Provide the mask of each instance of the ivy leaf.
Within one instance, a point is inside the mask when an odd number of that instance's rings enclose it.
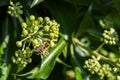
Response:
[[[50,54],[42,63],[39,71],[35,74],[35,78],[38,78],[47,79],[53,69],[55,65],[56,59],[60,54],[66,45],[66,42],[62,39],[61,39],[54,49],[50,52]]]
[[[44,1],[45,0],[33,0],[33,1],[30,7],[31,8],[40,3]]]
[[[88,29],[90,25],[88,24],[91,24],[92,14],[91,16],[92,12],[92,5],[90,5],[87,12],[86,13],[81,23],[80,24],[80,25],[76,34],[76,36],[79,36],[87,30],[87,27]]]
[[[7,80],[11,67],[11,65],[7,63],[9,62],[8,49],[9,38],[8,27],[8,18],[5,18],[5,21],[3,22],[2,29],[2,37],[1,35],[2,42],[0,46],[0,80]]]

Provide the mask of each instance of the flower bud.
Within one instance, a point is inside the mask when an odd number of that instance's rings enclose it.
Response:
[[[51,39],[54,38],[54,33],[50,33],[49,36]]]
[[[24,22],[21,23],[22,28],[27,28],[27,24]]]
[[[49,23],[50,19],[49,17],[45,17],[44,19],[47,23],[48,21]]]
[[[47,33],[49,30],[50,26],[46,26],[48,25],[44,26],[44,29]]]
[[[25,29],[23,29],[22,33],[24,36],[28,35],[28,31]]]
[[[38,17],[38,20],[40,23],[43,22],[43,18],[42,17]]]
[[[22,47],[22,41],[17,41],[16,43],[17,47]]]
[[[41,31],[40,30],[38,34],[40,35],[38,36],[43,36],[43,32]]]
[[[31,21],[35,20],[35,16],[33,15],[31,15],[30,18]]]

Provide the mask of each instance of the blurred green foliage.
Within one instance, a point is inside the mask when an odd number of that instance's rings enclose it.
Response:
[[[10,1],[8,0],[0,0],[0,53],[0,80],[27,80],[31,79],[36,80],[44,79],[49,80],[120,80],[120,47],[119,34],[120,36],[119,30],[120,32],[120,0],[12,0],[13,2],[14,3],[19,2],[23,6],[22,11],[23,9],[22,19],[27,21],[28,17],[31,15],[46,17],[45,16],[51,17],[49,18],[52,19],[56,20],[56,22],[60,24],[60,36],[58,42],[55,47],[51,48],[50,47],[49,54],[46,59],[41,59],[40,56],[33,54],[31,58],[34,60],[25,67],[21,67],[20,65],[15,64],[12,62],[12,58],[15,54],[15,51],[19,50],[18,49],[16,45],[16,41],[20,40],[22,31],[21,24],[19,19],[13,16],[13,17],[8,14],[8,6],[10,5]],[[99,75],[90,73],[91,70],[87,70],[84,66],[87,59],[91,60],[93,59],[89,59],[93,55],[98,58],[93,60],[100,60],[101,65],[105,64],[109,65],[112,69],[112,70],[116,70],[116,72],[112,71],[111,72],[110,77],[106,76],[101,79]],[[103,40],[104,40],[103,34],[105,29],[106,30],[107,30],[111,27],[115,29],[115,36],[112,35],[112,37],[116,37],[117,34],[117,39],[118,39],[115,45],[113,45],[105,44]],[[93,61],[88,61],[91,62]]]

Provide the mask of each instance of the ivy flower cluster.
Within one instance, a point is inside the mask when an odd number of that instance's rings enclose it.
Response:
[[[96,58],[95,56],[91,56],[93,57],[85,61],[85,63],[84,68],[85,68],[93,74],[98,74],[96,75],[100,76],[101,80],[102,79],[105,77],[109,78],[107,79],[112,78],[110,79],[115,80],[116,77],[113,75],[112,71],[113,71],[111,67],[110,68],[109,64],[104,63],[106,64],[102,64],[99,62],[99,58]]]
[[[54,20],[50,20],[50,18],[48,17],[37,17],[37,19],[34,15],[30,15],[29,18],[26,19],[26,22],[22,19],[21,14],[23,14],[22,8],[24,7],[21,4],[20,6],[20,2],[15,3],[15,4],[10,0],[10,5],[8,7],[8,14],[9,14],[13,17],[19,18],[18,19],[21,24],[22,30],[21,39],[22,37],[22,39],[18,41],[16,41],[17,48],[18,47],[20,48],[16,51],[15,52],[15,56],[12,57],[13,62],[17,64],[21,64],[24,67],[26,67],[27,64],[32,62],[32,61],[31,57],[33,53],[39,53],[37,54],[42,55],[41,58],[45,55],[46,55],[47,51],[50,47],[54,47],[58,40],[59,36],[59,27],[60,25]]]
[[[23,14],[23,11],[21,10],[23,7],[24,6],[20,5],[20,2],[18,2],[14,4],[12,3],[14,2],[10,1],[10,5],[8,7],[8,14],[10,14],[12,16],[17,17],[22,14]]]
[[[100,63],[99,63],[97,58],[94,57],[96,56],[92,56],[92,58],[85,61],[84,69],[85,68],[87,68],[92,74],[97,73],[99,72],[97,71],[99,71],[101,67]]]
[[[119,36],[115,30],[115,29],[111,27],[110,29],[106,30],[105,29],[103,35],[105,44],[116,45],[116,44],[119,40]]]
[[[22,22],[21,25],[22,29],[22,33],[21,35],[22,39],[16,42],[16,45],[20,48],[22,48],[15,52],[15,57],[13,57],[13,62],[17,64],[19,64],[19,63],[25,67],[26,65],[32,61],[33,60],[29,57],[31,57],[33,53],[39,53],[39,54],[41,57],[42,59],[44,56],[45,54],[46,56],[46,52],[48,54],[47,50],[49,49],[47,48],[54,47],[58,40],[59,36],[59,27],[60,25],[54,20],[50,20],[50,18],[48,17],[40,17],[36,18],[34,15],[30,15],[27,21],[26,22]],[[46,40],[46,44],[45,42]],[[42,54],[43,56],[41,56]]]
[[[27,36],[28,37],[32,36],[32,45],[33,43],[34,47],[38,47],[43,39],[45,39],[45,38],[50,40],[51,44],[51,47],[54,47],[56,42],[58,41],[59,33],[59,27],[60,25],[54,20],[50,20],[50,18],[48,17],[44,17],[46,18],[38,17],[36,20],[34,15],[31,15],[29,19],[30,19],[30,23],[22,22],[22,24],[21,25],[23,30],[22,31],[22,35],[20,36],[25,37]]]
[[[30,48],[28,47],[27,46],[25,50],[20,50],[19,48],[19,50],[15,52],[15,57],[12,57],[13,63],[19,64],[19,63],[24,67],[26,67],[27,64],[32,62],[32,59],[30,57],[32,56],[32,52]]]
[[[47,55],[45,54],[46,52],[44,54],[42,53],[46,47],[45,45],[44,47],[44,42],[45,40],[49,40],[50,43],[46,43],[51,45],[50,46],[48,45],[46,46],[53,47],[54,47],[57,41],[58,41],[59,35],[59,27],[60,25],[54,20],[50,20],[50,18],[48,17],[39,17],[37,18],[33,15],[31,15],[28,19],[28,21],[27,22],[23,22],[21,23],[22,31],[22,35],[21,33],[22,40],[16,42],[16,45],[21,48],[23,49],[20,50],[19,48],[19,50],[15,52],[15,57],[13,57],[13,62],[17,64],[19,63],[23,65],[24,67],[33,60],[30,58],[34,52],[35,53],[37,49],[37,53],[38,52],[40,51],[40,55]],[[29,47],[32,45],[32,48]]]

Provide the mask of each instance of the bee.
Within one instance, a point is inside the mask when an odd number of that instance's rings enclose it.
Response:
[[[41,55],[41,58],[43,58],[44,53],[46,56],[48,52],[46,51],[49,49],[50,45],[50,40],[43,40],[43,44],[36,48],[36,51],[37,55]]]

